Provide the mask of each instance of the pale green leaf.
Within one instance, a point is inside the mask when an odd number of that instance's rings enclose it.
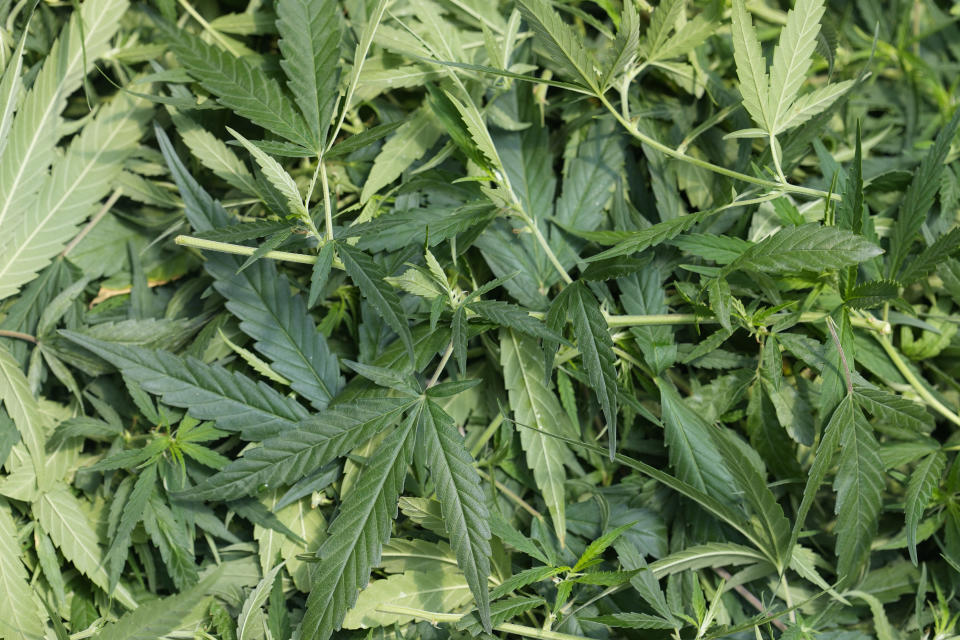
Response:
[[[441,613],[452,612],[470,601],[471,592],[463,575],[453,571],[435,571],[427,572],[410,571],[372,582],[360,594],[355,607],[345,617],[343,627],[347,629],[362,629],[374,627],[391,627],[396,624],[403,625],[415,620],[412,615],[380,612],[377,607],[384,604]]]
[[[597,66],[581,39],[570,26],[565,23],[547,0],[519,0],[519,7],[524,17],[533,29],[539,42],[543,45],[551,60],[561,66],[566,73],[591,90],[598,92]]]
[[[852,232],[834,227],[827,227],[813,223],[797,227],[783,228],[762,241],[751,246],[725,268],[726,273],[740,269],[745,269],[771,273],[787,273],[809,270],[818,272],[831,269],[838,269],[863,262],[882,253],[880,248],[865,238]]]
[[[296,184],[293,179],[276,160],[231,128],[227,127],[228,132],[246,148],[254,158],[262,170],[264,175],[270,183],[281,195],[285,199],[289,212],[302,220],[309,219],[309,214]]]
[[[770,90],[767,111],[768,119],[766,125],[769,131],[776,132],[786,130],[783,124],[810,67],[820,28],[819,22],[824,12],[824,0],[797,0],[795,7],[788,12],[786,23],[774,52],[772,65],[770,69]]]
[[[35,594],[28,581],[28,574],[21,558],[21,549],[18,539],[16,526],[12,516],[11,506],[4,500],[0,499],[0,585],[3,595],[0,599],[0,637],[16,640],[39,640],[44,637],[46,616],[39,604]]]
[[[237,640],[255,640],[263,637],[265,629],[265,622],[262,609],[268,598],[276,576],[285,564],[281,562],[269,570],[258,583],[245,600],[237,619]]]
[[[800,96],[779,118],[775,134],[779,134],[801,125],[814,116],[820,114],[828,108],[842,95],[854,86],[854,80],[847,80],[817,88],[811,92]]]
[[[566,535],[566,496],[564,486],[566,479],[565,464],[570,464],[572,455],[564,443],[540,432],[575,435],[573,428],[555,395],[544,382],[542,354],[535,341],[504,329],[500,336],[501,358],[505,384],[509,394],[510,406],[518,423],[540,430],[520,429],[521,444],[526,452],[528,464],[553,520],[555,532],[562,545]]]
[[[769,112],[769,91],[766,68],[766,63],[761,50],[760,43],[745,4],[744,0],[733,0],[731,33],[733,38],[734,52],[740,91],[743,98],[743,105],[754,121],[760,128],[770,131],[772,118]]]

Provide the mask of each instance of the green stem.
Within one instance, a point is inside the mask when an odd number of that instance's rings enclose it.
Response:
[[[887,336],[875,333],[875,337],[896,367],[921,398],[930,406],[946,418],[955,424],[960,426],[960,417],[934,397],[914,374]]]
[[[536,222],[524,214],[523,218],[528,226],[543,249],[548,259],[560,275],[563,280],[567,285],[572,284],[573,280],[566,271],[549,245],[548,241],[542,234]]]
[[[491,422],[482,434],[478,440],[473,446],[470,451],[472,457],[476,459],[479,454],[488,441],[489,441],[503,422],[503,413],[498,413],[496,417]]]
[[[229,52],[234,56],[239,58],[242,54],[234,48],[229,41],[222,36],[223,35],[209,24],[196,10],[187,0],[178,0],[181,5],[187,12],[193,18],[219,43]]]
[[[334,237],[330,193],[325,163],[322,159],[319,162],[325,217],[325,235],[327,242],[332,241]]]
[[[774,190],[795,193],[818,198],[829,198],[840,201],[840,196],[823,191],[755,177],[716,165],[682,153],[662,143],[643,133],[634,125],[623,117],[608,100],[604,94],[596,96],[607,109],[631,135],[643,143],[670,157],[693,165],[703,169],[741,181],[762,186]]]
[[[0,329],[0,337],[7,338],[17,339],[32,343],[33,344],[37,344],[38,342],[37,338],[29,334],[16,331]]]
[[[175,239],[175,244],[205,250],[210,250],[239,255],[249,256],[256,252],[257,248],[203,239],[190,236],[179,235]],[[269,251],[262,257],[278,260],[307,264],[313,264],[318,260],[316,256],[307,255],[281,251]]]
[[[464,616],[457,614],[434,612],[396,605],[386,604],[381,604],[376,609],[383,613],[389,613],[407,616],[427,621],[435,625],[441,623],[453,623],[458,621]],[[493,626],[495,630],[524,637],[545,640],[590,640],[582,636],[568,634],[508,623],[503,623]]]

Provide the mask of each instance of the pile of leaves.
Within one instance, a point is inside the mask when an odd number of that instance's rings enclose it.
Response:
[[[960,583],[960,299],[959,6],[940,1],[689,0],[196,0],[0,1],[0,638],[298,640],[518,636],[548,640],[624,638],[952,638],[956,629]]]

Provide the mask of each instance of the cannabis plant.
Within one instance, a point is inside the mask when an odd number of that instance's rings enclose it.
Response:
[[[551,640],[624,637],[949,638],[955,635],[960,577],[959,354],[960,215],[957,11],[937,2],[753,2],[602,0],[292,0],[41,3],[0,2],[0,464],[0,638],[301,640],[518,636]]]

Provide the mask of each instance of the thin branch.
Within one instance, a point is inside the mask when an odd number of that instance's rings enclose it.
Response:
[[[431,388],[437,384],[438,380],[450,358],[453,352],[454,344],[452,339],[447,346],[435,371],[425,388]]]
[[[16,331],[0,329],[0,337],[17,339],[32,343],[37,345],[38,341],[35,336],[29,334]]]
[[[846,383],[847,393],[852,395],[853,391],[851,372],[850,367],[840,340],[837,333],[834,320],[829,315],[826,319],[826,323],[835,345],[839,353],[844,372],[845,379]]]
[[[66,257],[100,221],[109,211],[121,196],[122,192],[122,188],[117,188],[110,195],[101,208],[76,236],[64,247],[60,254],[61,257]]]
[[[732,588],[751,605],[757,610],[762,613],[766,613],[767,609],[758,598],[741,585],[736,585]],[[715,568],[714,572],[729,583],[732,577],[730,573],[721,568]],[[787,629],[786,625],[776,618],[771,621],[779,630],[784,631]]]

